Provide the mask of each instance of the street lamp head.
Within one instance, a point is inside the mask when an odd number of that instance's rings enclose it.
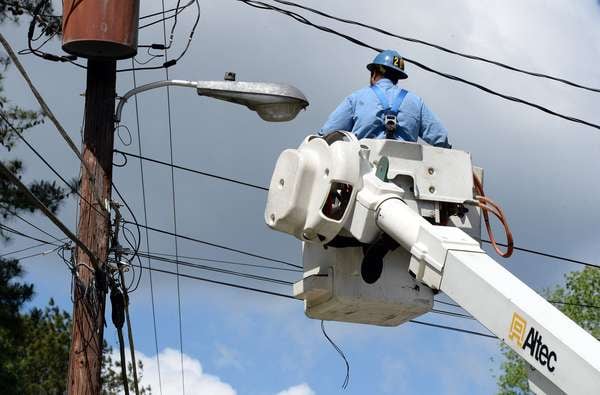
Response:
[[[307,100],[300,90],[292,86],[278,83],[254,82],[230,81],[198,81],[196,84],[198,94],[204,96],[235,103],[243,105],[256,112],[263,120],[271,122],[282,122],[291,120],[295,118],[301,109],[306,108],[309,104]]]
[[[121,96],[116,109],[114,119],[116,123],[120,123],[123,106],[129,98],[142,92],[162,87],[173,86],[196,88],[198,95],[210,97],[243,105],[256,112],[263,120],[273,122],[282,122],[294,119],[301,109],[305,108],[310,104],[300,90],[292,86],[278,83],[254,82],[240,82],[232,80],[220,81],[205,81],[165,80],[150,83],[134,88]]]

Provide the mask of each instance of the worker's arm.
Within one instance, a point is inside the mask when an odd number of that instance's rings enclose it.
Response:
[[[351,131],[354,125],[354,119],[353,115],[354,111],[354,106],[352,96],[347,96],[330,115],[328,119],[319,132],[320,136],[336,130]]]
[[[441,122],[433,112],[421,101],[420,122],[420,126],[419,135],[423,140],[432,145],[445,148],[452,148],[448,141],[448,132]]]

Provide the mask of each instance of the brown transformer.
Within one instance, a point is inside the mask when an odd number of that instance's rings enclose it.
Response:
[[[77,56],[87,58],[112,60],[129,58],[137,55],[139,0],[63,0],[63,18],[62,22],[63,36],[63,50]]]

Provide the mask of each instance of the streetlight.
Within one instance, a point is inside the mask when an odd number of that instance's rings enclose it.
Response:
[[[129,91],[121,97],[117,106],[115,116],[115,122],[120,122],[121,118],[122,108],[129,98],[139,93],[153,89],[169,86],[178,86],[195,88],[199,96],[205,96],[243,105],[256,112],[263,120],[271,122],[282,122],[294,119],[301,109],[305,108],[310,104],[300,90],[290,85],[266,82],[247,82],[230,80],[235,77],[233,73],[228,73],[225,81],[201,81],[167,80],[154,82],[143,85]]]

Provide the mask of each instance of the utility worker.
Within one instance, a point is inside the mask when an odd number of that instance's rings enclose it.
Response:
[[[447,136],[447,131],[436,116],[424,103],[420,97],[397,86],[398,80],[407,78],[404,68],[404,60],[396,50],[384,50],[375,57],[372,63],[368,64],[367,69],[371,72],[370,85],[351,94],[335,109],[319,132],[321,135],[337,130],[352,131],[359,139],[366,138],[384,138],[416,142],[419,137],[431,145],[440,147],[451,148]]]

